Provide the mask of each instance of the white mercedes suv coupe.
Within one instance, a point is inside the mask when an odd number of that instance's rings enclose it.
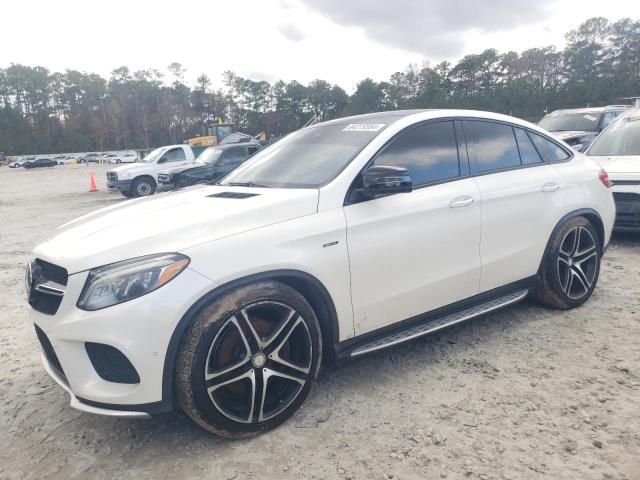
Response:
[[[46,370],[71,396],[71,406],[87,412],[141,418],[178,407],[208,431],[227,436],[249,436],[274,427],[292,415],[307,397],[322,363],[359,356],[419,337],[530,297],[549,307],[568,309],[584,304],[596,286],[601,258],[610,237],[615,213],[608,175],[594,162],[534,125],[511,117],[478,111],[418,110],[375,113],[325,122],[299,130],[266,148],[213,185],[201,185],[155,198],[140,199],[96,211],[64,225],[36,247],[26,273],[28,299]]]

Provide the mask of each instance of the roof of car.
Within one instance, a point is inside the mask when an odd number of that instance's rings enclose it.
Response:
[[[261,144],[257,141],[246,141],[244,142],[238,142],[225,144],[213,145],[208,148],[219,148],[224,149],[232,147],[243,146],[249,146],[247,145],[256,146],[261,146]]]
[[[607,106],[597,107],[593,107],[570,109],[561,109],[553,111],[548,115],[553,116],[563,114],[577,114],[598,113],[602,113],[608,111],[615,111],[628,109],[633,108],[629,105],[609,105]]]
[[[364,114],[346,117],[319,123],[318,125],[334,125],[349,124],[355,121],[360,122],[370,122],[390,124],[404,117],[423,112],[433,111],[438,109],[413,109],[411,110],[405,110],[387,111]]]

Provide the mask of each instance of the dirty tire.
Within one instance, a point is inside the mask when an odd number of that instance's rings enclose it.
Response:
[[[576,217],[569,220],[558,229],[552,236],[547,247],[540,269],[540,281],[532,296],[534,300],[543,305],[554,308],[563,309],[570,309],[581,305],[588,300],[596,286],[599,274],[601,257],[601,243],[597,232],[591,223],[584,217]]]
[[[142,177],[144,178],[139,178],[133,181],[130,192],[133,197],[142,197],[152,195],[156,189],[156,185],[154,181],[148,178]]]
[[[194,422],[210,432],[225,437],[240,438],[254,436],[276,427],[293,415],[307,397],[316,380],[321,362],[322,343],[319,322],[311,306],[299,292],[279,282],[263,280],[231,291],[212,301],[200,310],[182,338],[177,357],[175,382],[179,406]]]

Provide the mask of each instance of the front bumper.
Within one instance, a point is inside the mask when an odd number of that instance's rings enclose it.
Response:
[[[636,185],[624,185],[616,184],[614,179],[614,184],[612,191],[616,208],[616,215],[615,219],[614,230],[621,231],[640,232],[640,182]]]
[[[132,180],[119,180],[115,182],[107,180],[107,189],[114,192],[117,191],[130,191],[131,189]]]
[[[171,386],[173,371],[165,371],[165,360],[171,339],[178,323],[189,307],[211,288],[211,280],[188,268],[167,284],[154,292],[121,304],[89,312],[77,308],[76,303],[88,275],[87,271],[69,275],[67,287],[57,310],[52,316],[30,308],[30,319],[46,336],[50,345],[49,351],[43,346],[44,357],[43,362],[45,370],[71,395],[71,406],[87,412],[141,418],[172,409]],[[88,351],[88,345],[96,343],[112,347],[122,353],[134,368],[140,378],[136,383],[126,383],[108,379]],[[60,368],[54,368],[51,357],[56,358]]]
[[[152,417],[148,413],[135,411],[117,410],[113,410],[91,406],[83,403],[75,396],[66,382],[60,375],[51,365],[43,353],[41,353],[41,360],[43,367],[50,377],[70,395],[70,406],[75,409],[80,411],[107,416],[120,417],[132,419],[147,419]]]

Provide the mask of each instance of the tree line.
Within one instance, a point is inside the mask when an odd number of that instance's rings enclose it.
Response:
[[[366,78],[359,82],[352,95],[339,86],[317,78],[306,86],[294,80],[271,83],[244,78],[229,71],[223,74],[223,87],[214,88],[208,75],[201,74],[194,85],[187,85],[183,65],[172,62],[165,73],[154,69],[133,71],[125,66],[115,69],[107,80],[96,74],[76,71],[50,72],[46,68],[13,64],[0,70],[0,150],[10,154],[48,153],[146,148],[181,142],[202,133],[204,119],[211,114],[237,124],[238,130],[252,134],[262,132],[277,137],[301,127],[313,116],[326,120],[346,115],[406,108],[465,108],[489,110],[536,121],[546,112],[554,109],[620,103],[623,97],[640,95],[640,21],[627,18],[615,22],[599,17],[590,19],[566,34],[566,47],[561,51],[552,46],[500,53],[495,49],[465,56],[454,65],[446,61],[433,66],[411,66],[381,82]]]

